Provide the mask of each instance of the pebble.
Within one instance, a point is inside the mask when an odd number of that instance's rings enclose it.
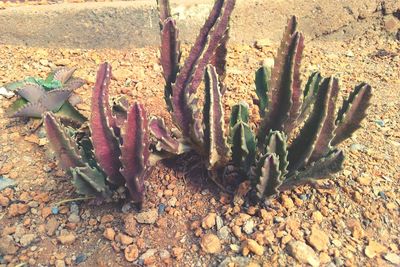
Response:
[[[252,239],[247,239],[246,245],[250,252],[254,253],[255,255],[259,255],[259,256],[263,255],[264,251],[264,247],[258,244],[257,241],[256,241]]]
[[[210,229],[215,226],[216,222],[216,213],[209,213],[202,221],[202,227],[205,229]]]
[[[30,207],[26,204],[21,203],[17,203],[15,204],[11,204],[9,207],[8,213],[10,217],[14,217],[20,215],[22,215],[28,212],[29,208]]]
[[[154,255],[157,253],[157,249],[149,249],[139,257],[139,260],[143,261],[146,265],[146,263],[151,263],[153,261],[154,257]]]
[[[373,258],[378,255],[386,251],[386,247],[375,241],[371,240],[370,239],[368,246],[366,246],[365,251],[364,249],[365,255],[369,258]]]
[[[220,228],[218,232],[218,237],[223,240],[228,240],[230,236],[230,231],[228,226],[223,226],[222,228],[221,226],[221,230]]]
[[[250,219],[251,220],[248,220],[244,223],[243,230],[245,233],[249,235],[253,233],[253,231],[255,224],[254,226],[254,221]]]
[[[73,233],[69,233],[67,234],[61,235],[57,237],[58,241],[62,244],[64,245],[68,245],[74,243],[76,239],[76,237]]]
[[[135,216],[137,222],[145,224],[154,224],[156,221],[158,217],[158,213],[157,209],[152,209],[147,211],[139,213]]]
[[[217,230],[220,230],[223,226],[223,218],[222,220],[221,216],[217,215],[216,218],[216,226]]]
[[[30,245],[36,238],[37,237],[36,234],[27,234],[23,235],[20,239],[19,243],[24,247],[26,247]]]
[[[57,215],[59,212],[59,211],[58,207],[53,207],[51,208],[51,212],[53,215]]]
[[[177,198],[174,196],[169,199],[167,204],[172,207],[175,207],[177,202]]]
[[[55,234],[55,232],[59,226],[59,222],[54,218],[50,218],[47,222],[45,226],[46,231],[47,235],[51,236]]]
[[[358,220],[354,219],[350,219],[347,223],[347,225],[350,230],[353,237],[357,239],[360,239],[364,237],[364,231],[362,227],[360,222]]]
[[[311,234],[308,240],[311,245],[312,246],[318,251],[323,251],[328,249],[329,242],[329,238],[327,234],[323,231],[318,228],[318,227],[314,225],[312,228]]]
[[[111,214],[105,214],[107,215],[103,215],[100,220],[101,225],[102,224],[106,224],[111,222],[115,219],[114,218]]]
[[[73,213],[69,215],[68,220],[69,222],[74,223],[78,223],[80,220],[80,216],[78,214],[74,213]]]
[[[180,259],[183,257],[184,253],[184,249],[183,249],[179,247],[176,247],[172,249],[172,253],[173,257],[174,257],[179,260]]]
[[[214,254],[219,253],[221,250],[222,249],[220,240],[219,239],[216,235],[210,233],[203,235],[203,236],[200,243],[202,250],[207,253]]]
[[[12,237],[8,235],[6,235],[0,238],[0,255],[15,255],[18,250],[18,248],[15,243]]]
[[[289,255],[293,256],[296,259],[301,263],[305,264],[309,264],[314,267],[319,266],[320,264],[319,259],[314,250],[303,242],[299,241],[293,241],[288,243],[287,248]]]
[[[14,187],[16,185],[16,181],[12,179],[7,178],[3,176],[0,176],[0,191],[1,191],[7,188]]]
[[[400,256],[394,253],[388,253],[384,255],[384,259],[392,263],[392,264],[399,265],[400,265]]]
[[[282,203],[285,208],[289,210],[290,210],[295,206],[292,199],[285,195],[282,195],[282,202],[284,203]]]
[[[113,241],[115,237],[116,233],[115,232],[112,228],[106,228],[103,233],[103,236],[107,239],[111,241]]]
[[[165,250],[161,250],[159,253],[160,257],[162,260],[169,259],[171,256],[169,251],[164,249]]]
[[[9,199],[1,194],[0,195],[0,206],[5,207],[7,207],[9,205],[10,201]]]
[[[129,214],[124,217],[124,229],[125,233],[126,233],[131,236],[135,236],[137,233],[137,223],[135,218],[133,214]]]
[[[121,234],[118,234],[115,238],[115,240],[119,242],[124,245],[128,245],[133,243],[134,239],[131,237],[127,235],[123,234],[119,233]]]
[[[86,261],[87,257],[85,254],[81,253],[76,257],[75,262],[75,264],[79,264]]]
[[[65,267],[65,263],[63,259],[57,259],[55,262],[55,267]]]
[[[136,245],[134,244],[127,246],[124,251],[124,254],[125,258],[128,262],[132,262],[138,258],[139,252],[139,251]]]
[[[165,212],[165,208],[166,208],[165,204],[161,203],[160,205],[159,203],[158,210],[159,215],[161,215]]]

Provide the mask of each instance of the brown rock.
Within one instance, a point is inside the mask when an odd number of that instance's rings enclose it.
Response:
[[[369,176],[361,176],[357,177],[357,182],[362,185],[370,185],[372,181],[372,178]]]
[[[0,195],[0,206],[5,207],[7,207],[9,205],[10,201],[9,199],[1,194]]]
[[[137,214],[135,217],[137,221],[137,222],[145,224],[154,224],[156,221],[158,217],[158,213],[157,209],[150,209],[152,210],[145,211]]]
[[[131,237],[127,235],[119,233],[115,238],[115,240],[119,242],[124,245],[128,245],[133,243],[134,239]]]
[[[113,221],[114,219],[113,215],[109,214],[105,214],[107,215],[103,215],[100,220],[100,223],[103,224],[109,223]]]
[[[318,251],[324,251],[328,249],[329,242],[329,238],[327,234],[323,231],[318,228],[320,227],[314,226],[313,225],[310,237],[308,239],[309,242],[311,246],[312,246]]]
[[[133,214],[132,215],[131,213],[126,216],[125,215],[124,222],[124,229],[125,233],[126,233],[131,236],[135,236],[137,233],[137,225],[136,220]]]
[[[323,218],[324,217],[320,211],[314,211],[312,214],[312,218],[315,222],[319,223],[322,222]]]
[[[216,223],[216,213],[209,213],[202,221],[202,227],[205,229],[209,229],[213,227]]]
[[[348,228],[349,228],[352,233],[352,236],[357,239],[360,239],[364,237],[364,231],[362,227],[360,222],[358,220],[354,219],[350,219],[347,223]]]
[[[213,254],[218,253],[221,251],[222,247],[221,248],[221,243],[219,239],[216,235],[209,233],[210,234],[205,234],[202,238],[200,244],[202,249],[207,253]]]
[[[375,241],[371,240],[370,240],[368,245],[365,249],[365,255],[369,258],[373,258],[378,255],[386,251],[386,247]]]
[[[44,207],[41,212],[41,215],[43,219],[45,219],[52,214],[51,208],[49,207]]]
[[[126,260],[130,262],[132,262],[138,258],[139,252],[139,251],[136,245],[134,244],[127,246],[124,251],[124,255]]]
[[[7,235],[0,238],[0,254],[3,255],[14,255],[18,250],[18,248],[14,242],[13,238],[11,236]]]
[[[9,208],[8,213],[10,217],[14,217],[20,215],[22,215],[28,212],[29,208],[30,207],[26,204],[20,203],[16,203],[18,204],[13,204],[9,206]]]
[[[259,255],[259,256],[263,255],[264,251],[264,247],[258,244],[257,241],[256,241],[252,239],[247,239],[246,246],[248,247],[249,251],[255,254],[255,255]]]
[[[285,195],[282,195],[282,202],[284,203],[282,203],[285,208],[289,210],[293,208],[295,206],[292,199]]]
[[[316,267],[320,265],[319,259],[314,250],[303,242],[299,241],[294,241],[292,242],[291,242],[287,245],[287,249],[289,254],[290,255],[296,259],[301,263],[305,264],[309,264],[314,267]]]
[[[60,243],[64,245],[68,245],[74,243],[76,239],[76,236],[72,233],[67,233],[69,234],[65,234],[58,237],[57,238]]]
[[[50,218],[47,222],[45,228],[47,235],[51,236],[54,235],[55,232],[59,226],[59,223],[56,218]]]
[[[174,257],[179,260],[180,259],[183,257],[184,253],[184,249],[177,247],[176,247],[172,249],[172,253],[173,257]]]
[[[104,232],[103,231],[103,236],[107,239],[111,241],[113,241],[115,237],[115,233],[116,234],[114,230],[111,228],[106,228]]]

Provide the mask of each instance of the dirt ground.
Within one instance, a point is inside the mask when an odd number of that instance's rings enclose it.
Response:
[[[346,153],[345,170],[315,186],[304,186],[282,193],[266,207],[254,206],[241,206],[232,204],[232,197],[221,192],[205,175],[181,161],[175,162],[176,168],[172,169],[159,165],[146,182],[148,195],[141,213],[134,207],[120,203],[109,203],[101,206],[91,205],[89,201],[79,201],[56,205],[60,201],[76,198],[70,179],[56,164],[47,144],[43,129],[32,132],[36,125],[34,121],[6,118],[4,112],[13,100],[0,97],[0,175],[14,180],[17,186],[0,190],[0,266],[143,266],[297,266],[309,264],[315,266],[400,266],[399,184],[400,180],[400,44],[378,26],[346,41],[331,41],[320,37],[306,43],[302,71],[305,76],[318,69],[326,76],[335,75],[341,78],[343,98],[358,83],[366,81],[374,88],[374,96],[367,118],[355,135],[340,146]],[[0,84],[17,80],[27,76],[45,76],[52,67],[63,65],[78,68],[76,75],[87,80],[88,84],[77,90],[83,101],[78,107],[84,115],[89,115],[90,96],[99,63],[107,61],[112,64],[115,78],[111,86],[112,96],[126,94],[133,100],[139,100],[145,104],[150,114],[159,115],[170,121],[169,114],[163,110],[163,84],[157,46],[123,51],[117,50],[47,49],[1,45],[0,50]],[[256,47],[252,45],[236,45],[229,47],[228,62],[227,91],[225,100],[226,110],[241,99],[249,101],[255,94],[253,82],[254,73],[261,61],[272,57],[278,45],[259,41]],[[251,104],[253,123],[257,121],[257,108]],[[133,264],[126,260],[134,256]]]

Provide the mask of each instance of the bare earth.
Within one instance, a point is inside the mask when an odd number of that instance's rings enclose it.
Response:
[[[368,117],[359,131],[349,140],[340,146],[347,154],[344,170],[330,180],[326,180],[315,186],[303,186],[279,195],[268,207],[233,205],[231,197],[223,193],[197,169],[192,169],[181,161],[175,162],[175,169],[158,166],[147,182],[147,197],[142,211],[157,210],[149,224],[138,223],[132,216],[138,213],[137,209],[125,205],[122,212],[123,203],[111,203],[95,206],[86,201],[71,202],[59,205],[59,214],[52,214],[51,209],[56,202],[77,197],[67,176],[57,166],[49,150],[43,129],[31,133],[36,122],[0,117],[0,175],[17,181],[17,186],[0,191],[0,266],[62,266],[66,265],[95,266],[132,266],[125,257],[133,256],[135,265],[160,266],[217,266],[222,262],[228,266],[290,266],[308,263],[317,266],[400,266],[399,184],[400,180],[400,55],[400,43],[378,30],[371,31],[347,41],[328,41],[317,38],[307,44],[303,60],[303,75],[319,68],[325,76],[334,74],[342,79],[342,95],[346,96],[351,88],[363,81],[370,83],[375,91]],[[106,60],[112,63],[115,79],[112,84],[112,95],[126,94],[132,99],[144,102],[150,114],[163,116],[166,120],[170,120],[169,114],[163,110],[163,82],[157,58],[158,48],[151,47],[126,51],[101,50],[44,49],[7,46],[0,46],[0,84],[31,76],[44,76],[53,66],[66,64],[78,68],[76,75],[87,79],[89,83],[77,91],[84,101],[77,106],[85,115],[89,115],[90,97],[98,64]],[[227,78],[228,90],[225,101],[227,114],[231,105],[244,98],[248,103],[255,94],[253,82],[254,72],[262,60],[272,57],[278,44],[262,44],[258,47],[242,45],[230,46]],[[4,115],[6,109],[13,101],[0,97],[0,114]],[[251,105],[254,123],[258,122],[257,109]],[[205,245],[210,233],[218,236]],[[216,249],[215,255],[205,252]],[[137,248],[138,258],[134,257]],[[112,231],[118,235],[113,238]]]

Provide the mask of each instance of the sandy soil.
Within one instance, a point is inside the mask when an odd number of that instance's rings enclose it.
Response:
[[[51,154],[42,129],[32,134],[35,122],[0,117],[0,175],[15,180],[18,186],[0,191],[0,266],[61,266],[68,265],[93,266],[132,266],[125,258],[138,253],[133,265],[174,266],[217,266],[223,262],[222,266],[285,266],[301,265],[301,261],[323,266],[395,266],[400,264],[399,200],[400,146],[400,48],[399,43],[379,31],[371,31],[345,42],[335,42],[316,39],[306,45],[303,61],[303,74],[308,74],[313,70],[320,69],[324,75],[338,75],[342,81],[342,95],[346,96],[350,88],[362,81],[370,83],[375,91],[367,120],[363,121],[363,126],[352,138],[340,146],[347,154],[344,170],[329,181],[324,181],[317,187],[303,186],[281,194],[267,207],[233,205],[230,196],[220,192],[201,172],[192,169],[182,161],[175,162],[176,168],[170,169],[159,165],[147,182],[147,195],[143,211],[156,210],[155,218],[147,224],[137,222],[133,217],[138,211],[121,203],[111,203],[97,207],[81,201],[59,205],[57,215],[51,212],[56,202],[77,197],[66,175],[57,166]],[[160,115],[169,121],[169,114],[162,110],[163,82],[157,58],[158,48],[151,47],[126,51],[46,49],[0,46],[0,82],[4,83],[20,79],[25,76],[44,76],[53,66],[66,64],[78,68],[77,75],[88,80],[88,84],[76,91],[84,101],[77,107],[88,116],[91,91],[98,64],[106,60],[113,65],[115,79],[112,84],[112,95],[125,94],[144,103],[152,115]],[[230,47],[228,65],[226,109],[241,99],[249,100],[255,95],[253,81],[254,72],[262,60],[272,57],[277,44],[257,47],[243,45]],[[0,114],[3,115],[12,101],[3,97],[0,101]],[[218,235],[208,244],[203,244],[210,234]],[[257,110],[251,105],[254,123]],[[214,255],[205,251],[214,249],[218,251]],[[226,264],[236,261],[237,265]],[[222,248],[217,250],[220,241]]]

